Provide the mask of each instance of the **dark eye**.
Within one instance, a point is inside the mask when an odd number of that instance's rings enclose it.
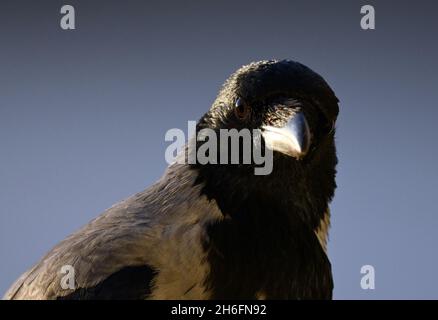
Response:
[[[236,101],[235,105],[234,112],[236,116],[239,120],[246,120],[249,116],[251,112],[251,110],[249,106],[240,98],[239,97]]]

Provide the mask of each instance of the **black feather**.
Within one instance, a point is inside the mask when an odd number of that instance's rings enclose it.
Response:
[[[155,275],[156,274],[154,270],[148,266],[137,266],[135,267],[126,267],[111,275],[107,278],[93,287],[85,288],[79,288],[68,295],[56,298],[59,300],[144,300],[151,292],[151,282]]]

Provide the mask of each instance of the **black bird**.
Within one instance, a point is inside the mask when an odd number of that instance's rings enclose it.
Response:
[[[211,108],[198,122],[197,130],[209,128],[217,132],[221,129],[259,129],[262,134],[262,145],[273,151],[273,171],[267,175],[254,175],[255,164],[193,164],[175,163],[169,166],[160,180],[147,189],[117,204],[54,247],[41,261],[19,278],[6,294],[5,299],[331,299],[333,286],[330,262],[326,254],[327,233],[329,226],[329,203],[334,195],[337,158],[334,141],[336,120],[338,113],[338,99],[323,78],[302,64],[290,60],[254,62],[239,69],[226,81]],[[74,289],[63,286],[62,266],[71,266],[74,271]]]

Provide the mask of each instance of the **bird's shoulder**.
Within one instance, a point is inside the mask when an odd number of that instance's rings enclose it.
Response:
[[[79,230],[68,237],[57,245],[32,268],[20,277],[6,294],[5,299],[53,299],[67,297],[77,298],[96,297],[96,292],[105,293],[105,288],[111,288],[107,291],[115,292],[113,286],[119,286],[138,277],[151,280],[155,270],[163,269],[161,274],[166,274],[166,268],[172,268],[172,261],[179,261],[179,268],[190,267],[190,259],[201,260],[202,248],[193,249],[193,237],[200,239],[202,232],[202,226],[217,210],[216,206],[199,197],[199,188],[193,186],[195,177],[191,171],[179,166],[171,166],[159,181],[147,189],[113,206]],[[75,290],[63,289],[61,284],[66,274],[62,272],[66,267],[74,269]],[[166,287],[168,280],[159,275],[156,280],[162,288]],[[150,290],[150,284],[148,288],[133,288],[137,290]],[[216,218],[221,216],[217,211]]]
[[[27,298],[42,299],[53,298],[64,294],[61,284],[62,279],[66,274],[66,270],[73,270],[75,286],[84,287],[95,285],[111,273],[120,268],[123,261],[142,262],[140,258],[145,255],[138,253],[148,248],[144,248],[153,240],[152,232],[153,228],[151,220],[153,213],[147,210],[146,203],[140,200],[142,196],[147,196],[147,192],[135,195],[111,207],[89,223],[66,238],[54,247],[33,267],[19,278],[6,294],[6,299],[18,298],[22,297]]]

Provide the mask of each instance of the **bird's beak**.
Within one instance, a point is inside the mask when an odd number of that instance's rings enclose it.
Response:
[[[306,155],[309,150],[311,141],[311,136],[309,126],[307,120],[302,112],[298,112],[292,117],[284,127],[280,128],[269,126],[262,126],[262,133],[267,147],[274,151],[280,152],[284,154],[288,155],[297,159],[301,159]]]

